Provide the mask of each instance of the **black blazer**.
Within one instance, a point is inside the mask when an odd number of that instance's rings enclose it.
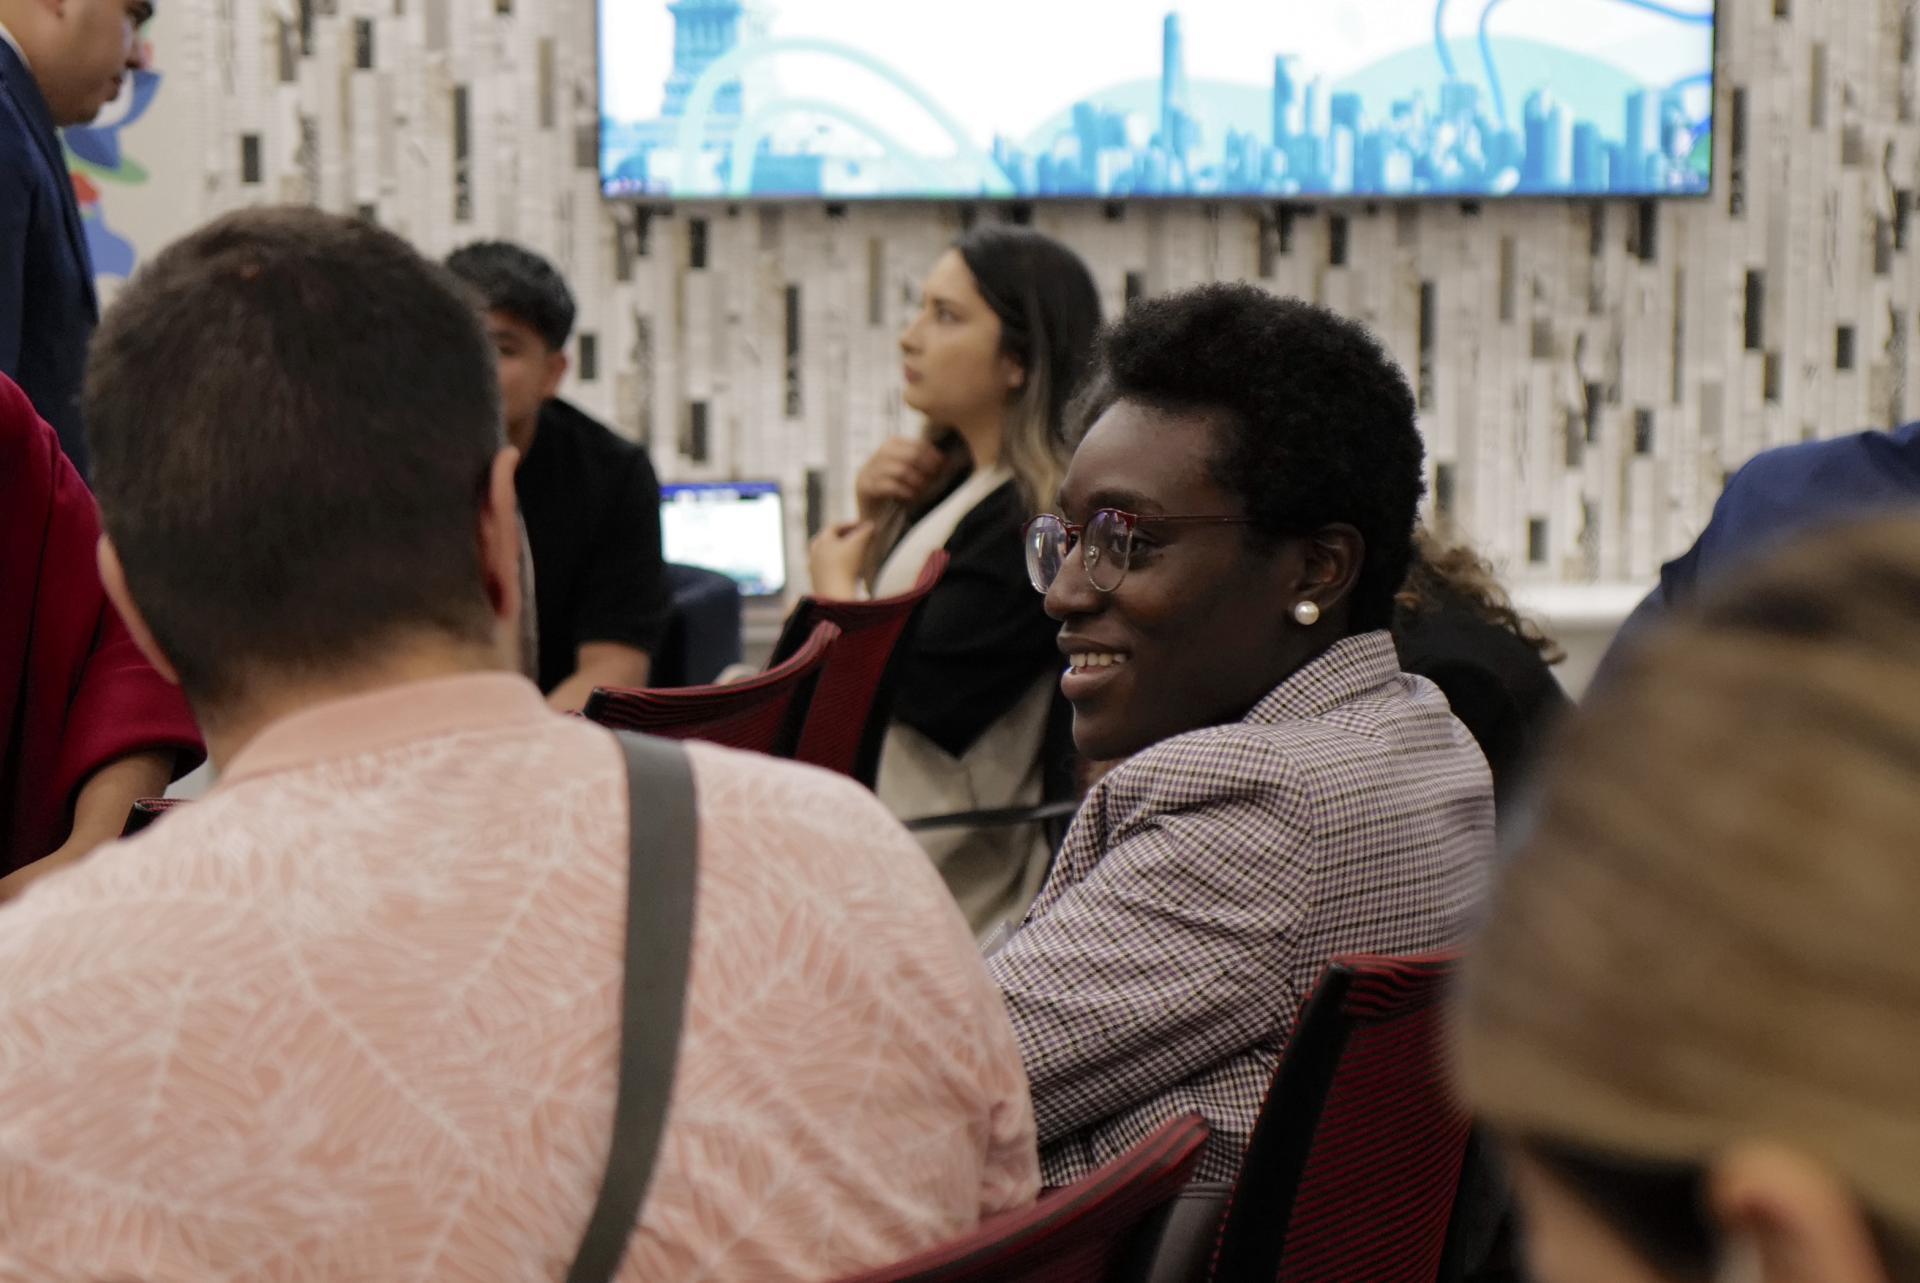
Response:
[[[0,38],[0,371],[10,375],[25,391],[42,417],[54,427],[69,460],[85,476],[88,456],[81,424],[79,399],[87,346],[99,316],[91,264],[76,198],[50,111],[29,70],[6,40]]]
[[[926,600],[912,647],[899,658],[892,715],[956,757],[964,753],[990,725],[1010,711],[1039,677],[1064,665],[1055,643],[1059,625],[1045,615],[1042,596],[1029,583],[1021,537],[1026,515],[1011,480],[986,497],[961,519],[945,546],[951,560],[945,576]]]
[[[1398,608],[1392,630],[1403,670],[1432,680],[1446,696],[1454,714],[1473,736],[1487,760],[1495,788],[1497,818],[1504,824],[1514,804],[1521,799],[1531,769],[1557,720],[1571,707],[1571,702],[1538,651],[1506,628],[1483,619],[1468,602],[1445,601],[1438,608],[1414,612]]]

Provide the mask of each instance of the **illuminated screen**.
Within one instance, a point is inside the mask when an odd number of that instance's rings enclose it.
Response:
[[[780,487],[772,481],[664,485],[662,489],[661,520],[665,559],[669,562],[706,568],[726,575],[736,582],[745,596],[774,596],[785,591],[786,577],[783,506]]]
[[[1460,197],[1704,194],[1710,187],[1714,13],[1712,0],[1344,0],[1259,4],[1238,0],[977,0],[951,7],[897,0],[600,0],[601,185],[610,198],[863,199],[1222,197]]]

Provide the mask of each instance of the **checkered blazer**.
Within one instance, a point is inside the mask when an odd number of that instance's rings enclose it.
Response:
[[[1126,1150],[1160,1123],[1190,1109],[1203,1113],[1213,1129],[1198,1176],[1233,1177],[1292,1025],[1329,958],[1348,951],[1411,953],[1455,942],[1476,905],[1493,853],[1494,810],[1489,772],[1474,742],[1431,682],[1402,673],[1387,631],[1343,639],[1271,692],[1241,722],[1194,731],[1149,747],[1109,774],[1092,789],[1024,926],[988,964],[1005,995],[1030,1077],[1046,1185],[1064,1185]]]

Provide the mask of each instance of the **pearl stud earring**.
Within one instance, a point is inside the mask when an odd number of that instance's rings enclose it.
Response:
[[[1311,600],[1302,600],[1295,605],[1292,612],[1296,621],[1303,627],[1310,627],[1317,623],[1321,615],[1320,609],[1316,603]]]

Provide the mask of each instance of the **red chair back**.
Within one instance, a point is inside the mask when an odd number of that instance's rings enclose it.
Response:
[[[1437,1283],[1468,1141],[1469,1117],[1452,1097],[1444,1075],[1441,993],[1456,964],[1455,954],[1401,958],[1355,955],[1334,959],[1309,1002],[1287,1047],[1256,1125],[1216,1250],[1212,1278],[1220,1280],[1284,1280],[1289,1283]]]
[[[1032,1207],[998,1216],[964,1238],[892,1266],[856,1275],[842,1283],[1105,1283],[1139,1247],[1132,1232],[1176,1195],[1197,1162],[1209,1130],[1200,1114],[1190,1113],[1168,1121],[1126,1153],[1073,1184],[1046,1195]]]
[[[949,554],[937,549],[927,560],[912,590],[898,596],[870,601],[840,601],[803,597],[789,618],[773,654],[776,662],[797,650],[819,622],[835,623],[842,633],[819,679],[795,755],[798,760],[849,775],[871,788],[875,782],[879,758],[891,712],[894,662],[910,645],[921,608],[949,565]]]
[[[780,757],[792,757],[818,677],[841,632],[836,626],[822,622],[792,656],[763,673],[736,684],[654,689],[595,688],[583,712],[587,718],[602,725],[677,739],[697,739]]]

